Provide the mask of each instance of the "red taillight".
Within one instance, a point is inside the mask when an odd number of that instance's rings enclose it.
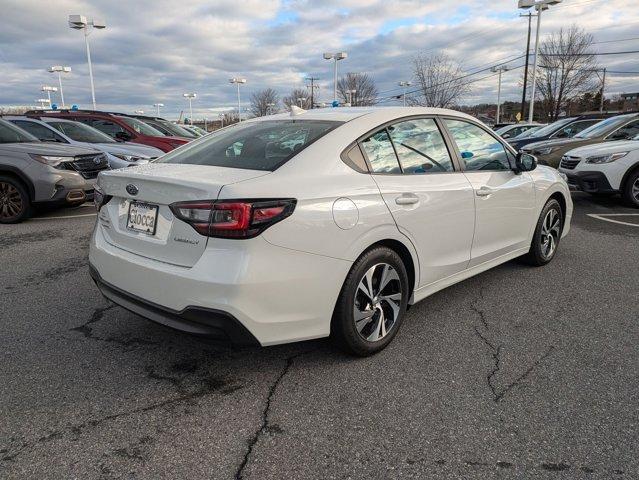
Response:
[[[282,200],[246,201],[215,201],[180,202],[169,205],[176,217],[188,223],[199,233],[206,236],[226,238],[251,238],[259,234],[270,226],[289,216],[294,211],[296,199],[280,199]]]

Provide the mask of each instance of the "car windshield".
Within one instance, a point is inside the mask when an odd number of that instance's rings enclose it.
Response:
[[[194,164],[256,170],[273,171],[313,142],[341,124],[335,121],[297,120],[268,120],[270,121],[249,122],[233,125],[201,138],[156,160],[161,163]]]
[[[0,119],[0,143],[17,143],[40,142],[36,137],[6,121]]]
[[[542,137],[550,135],[562,127],[575,120],[574,116],[569,118],[562,119],[540,128],[530,135],[533,137]]]
[[[90,143],[118,143],[107,135],[94,128],[84,124],[76,122],[46,122],[52,127],[64,134],[75,141]]]
[[[520,139],[534,136],[542,127],[540,126],[534,126],[524,131],[515,137],[513,138],[517,139]]]
[[[154,136],[165,136],[163,133],[147,124],[137,119],[129,117],[117,117],[124,122],[132,128],[138,133],[145,135]]]
[[[169,121],[165,120],[155,120],[155,122],[159,123],[164,129],[169,131],[173,136],[178,136],[190,138],[197,138],[194,134],[190,132],[178,125],[174,124]]]
[[[587,128],[575,135],[576,138],[593,138],[605,135],[606,134],[625,123],[630,118],[636,115],[620,115],[603,120]]]

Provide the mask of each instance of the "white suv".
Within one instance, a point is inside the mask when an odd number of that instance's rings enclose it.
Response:
[[[567,152],[562,158],[559,170],[567,176],[569,186],[573,189],[579,190],[594,194],[620,193],[625,201],[632,206],[639,208],[639,136],[635,136],[633,140],[608,142],[576,148]]]
[[[214,132],[146,165],[100,174],[97,198],[98,217],[90,248],[91,274],[105,297],[147,318],[180,330],[267,345],[332,335],[350,351],[364,356],[385,348],[398,331],[408,306],[439,290],[523,254],[532,265],[544,265],[554,258],[560,240],[568,231],[573,208],[567,184],[555,169],[537,166],[534,156],[516,153],[491,130],[470,116],[455,111],[426,108],[338,108],[295,112],[251,120]]]

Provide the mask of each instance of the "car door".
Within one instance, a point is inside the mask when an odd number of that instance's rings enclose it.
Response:
[[[360,145],[369,165],[369,169],[400,231],[407,236],[416,248],[420,264],[419,286],[424,286],[464,270],[469,264],[474,225],[474,203],[472,186],[456,165],[456,161],[447,146],[436,119],[431,116],[401,120],[381,128],[361,141]]]
[[[529,246],[531,227],[535,219],[535,195],[532,177],[527,173],[515,173],[512,169],[511,162],[515,158],[497,138],[486,129],[470,121],[447,117],[443,122],[449,135],[453,142],[464,173],[474,190],[475,208],[475,228],[469,267],[472,267]]]

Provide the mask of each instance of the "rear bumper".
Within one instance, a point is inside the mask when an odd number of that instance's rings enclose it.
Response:
[[[330,335],[330,322],[336,301],[352,262],[283,248],[270,244],[261,236],[248,240],[211,239],[198,261],[191,267],[183,267],[143,257],[108,243],[102,232],[103,228],[98,222],[91,241],[89,258],[95,280],[103,294],[114,302],[148,319],[183,331],[217,337],[222,336],[239,343],[258,343],[264,346],[323,337]]]
[[[193,334],[226,340],[238,345],[259,345],[258,341],[241,323],[230,314],[218,310],[196,307],[187,307],[180,311],[175,311],[142,299],[126,292],[104,281],[96,269],[90,264],[90,274],[102,294],[108,299],[132,312],[156,322],[172,328]]]
[[[593,171],[572,171],[563,169],[560,171],[567,176],[568,180],[567,182],[571,190],[582,191],[589,193],[614,193],[618,190],[613,189],[607,177],[603,172]]]

